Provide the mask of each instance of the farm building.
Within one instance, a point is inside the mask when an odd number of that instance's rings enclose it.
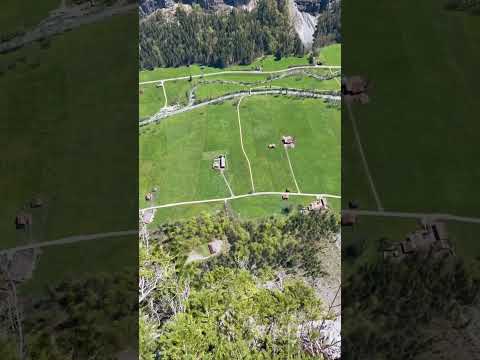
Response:
[[[287,147],[293,148],[295,145],[295,141],[294,137],[290,136],[286,135],[288,136],[282,136],[282,142],[286,148]]]
[[[32,223],[32,215],[29,213],[23,212],[19,212],[16,217],[15,222],[17,229],[21,228],[25,228],[27,225],[31,225]]]
[[[223,241],[216,239],[208,243],[208,247],[210,254],[218,254],[222,249],[223,245]]]
[[[327,207],[328,209],[327,200],[322,197],[317,198],[317,199],[301,210],[302,213],[307,214],[310,212],[320,212],[327,209]]]
[[[318,211],[326,209],[328,205],[327,206],[327,201],[325,198],[321,197],[320,198],[313,202],[308,206],[308,209],[311,211]]]
[[[426,222],[422,222],[422,228],[408,234],[405,240],[398,243],[396,249],[384,249],[384,259],[391,259],[393,251],[398,253],[397,257],[400,259],[406,256],[417,254],[420,255],[427,256],[431,255],[436,256],[444,254],[451,255],[453,252],[447,235],[446,226],[444,223],[436,222],[430,223]]]
[[[43,202],[42,198],[38,197],[36,197],[31,200],[30,205],[31,208],[36,208],[41,207],[43,206]]]
[[[342,93],[347,101],[357,101],[363,104],[370,102],[367,93],[369,82],[363,78],[359,76],[352,76],[350,77],[346,77],[342,78],[342,85],[341,83]]]
[[[356,215],[351,213],[343,213],[341,217],[341,226],[352,226],[356,224]]]
[[[287,193],[283,194],[282,195],[282,200],[288,200],[289,198],[289,194]]]
[[[226,157],[223,155],[219,155],[218,157],[214,158],[213,163],[212,165],[213,169],[220,170],[222,170],[226,168]]]

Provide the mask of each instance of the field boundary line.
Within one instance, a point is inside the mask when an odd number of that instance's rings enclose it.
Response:
[[[286,154],[290,169],[291,173],[292,176],[297,190],[297,193],[301,193],[301,191],[298,185],[293,169],[289,156],[287,147],[285,145],[284,148]]]
[[[229,183],[223,171],[221,171],[221,173],[226,185],[227,185],[228,189],[232,198],[233,197],[235,196]]]
[[[252,192],[256,193],[255,192],[255,189],[254,184],[252,171],[250,161],[248,157],[244,148],[243,142],[243,138],[241,122],[240,111],[240,105],[244,97],[241,97],[237,105],[237,115],[239,127],[241,147],[244,155],[247,161],[250,174],[251,185],[252,187]]]
[[[377,207],[379,211],[385,211],[382,205],[374,183],[364,152],[360,137],[357,126],[355,116],[354,118],[353,112],[351,106],[348,102],[346,103],[348,112],[352,125],[356,140],[359,149],[363,164],[372,192],[374,196]]]
[[[215,202],[221,202],[238,199],[258,196],[277,195],[282,195],[287,194],[284,192],[257,192],[253,193],[231,196],[233,197],[219,198],[210,199],[202,200],[197,200],[167,204],[154,206],[142,209],[140,209],[140,213],[147,211],[155,209],[165,208],[178,206]],[[327,194],[323,193],[295,193],[289,192],[288,195],[291,196],[321,197],[341,199],[340,195]]]

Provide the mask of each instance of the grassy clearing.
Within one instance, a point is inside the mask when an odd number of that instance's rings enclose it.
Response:
[[[320,53],[319,57],[323,64],[328,65],[333,65],[340,66],[341,64],[341,44],[333,44],[320,49]]]
[[[340,116],[339,111],[328,107],[322,102],[317,100],[280,97],[250,97],[243,100],[241,107],[242,126],[244,130],[244,140],[247,154],[251,161],[256,191],[284,191],[287,187],[292,191],[295,187],[291,174],[285,152],[280,143],[281,135],[291,135],[295,137],[297,142],[295,149],[291,149],[289,153],[293,168],[301,191],[312,193],[321,193],[340,194]],[[266,146],[271,143],[276,143],[278,148],[271,150]]]
[[[287,200],[282,200],[280,195],[259,196],[239,199],[229,201],[229,207],[239,218],[246,220],[270,216],[285,216],[294,211],[296,211],[298,206],[304,206],[309,204],[315,199],[314,197],[292,196]]]
[[[160,187],[159,197],[154,201],[158,204],[229,196],[228,190],[220,174],[211,168],[213,159],[204,160],[204,153],[220,151],[226,151],[228,164],[226,175],[235,193],[245,193],[249,191],[248,170],[240,146],[235,108],[230,101],[222,104],[200,109],[173,117],[156,125],[149,126],[142,130],[140,137],[140,206],[144,208],[147,204],[142,196],[154,186]]]
[[[149,228],[153,228],[157,227],[161,224],[169,222],[173,222],[198,216],[204,213],[213,213],[223,211],[225,207],[223,202],[216,203],[196,204],[192,205],[178,206],[169,208],[157,209],[154,220],[149,226]]]
[[[163,91],[163,88],[155,86],[157,84],[149,84],[145,85],[141,85],[139,89],[139,119],[146,118],[153,115],[157,112],[163,107],[165,103],[165,99]]]
[[[133,18],[129,16],[117,16],[106,22],[82,27],[54,38],[49,49],[40,50],[34,45],[0,57],[0,68],[5,69],[13,64],[17,64],[0,76],[0,103],[3,113],[0,129],[0,142],[3,146],[0,161],[2,166],[0,188],[9,190],[2,193],[2,205],[0,209],[0,230],[3,235],[1,248],[16,245],[17,232],[14,225],[14,218],[18,210],[36,194],[46,194],[48,215],[41,229],[42,236],[35,240],[52,240],[74,234],[92,233],[117,230],[130,224],[131,229],[136,226],[126,208],[131,207],[133,212],[137,204],[134,195],[125,191],[129,186],[132,190],[138,188],[137,179],[131,177],[131,168],[136,166],[137,155],[130,151],[138,141],[132,137],[123,135],[138,131],[136,125],[131,119],[137,116],[137,103],[125,98],[125,87],[136,89],[138,85],[130,75],[124,73],[125,63],[117,60],[130,58],[131,53],[137,51],[134,46],[129,46],[115,34],[125,31],[135,31]],[[93,54],[86,62],[85,53]],[[120,138],[124,142],[122,147],[117,146]],[[39,222],[38,218],[33,218],[34,225]],[[23,105],[28,97],[28,106]],[[112,148],[119,149],[114,154]]]

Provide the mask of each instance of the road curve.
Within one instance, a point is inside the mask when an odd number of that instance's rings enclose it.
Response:
[[[304,97],[340,101],[340,95],[332,95],[300,89],[292,89],[288,90],[280,89],[267,89],[269,90],[251,91],[245,90],[232,94],[221,96],[221,97],[190,106],[187,106],[170,111],[161,110],[150,118],[139,122],[140,127],[157,122],[162,119],[168,117],[185,112],[187,112],[198,108],[232,99],[239,97],[259,95],[280,95]]]

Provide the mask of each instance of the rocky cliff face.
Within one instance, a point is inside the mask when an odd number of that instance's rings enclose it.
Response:
[[[332,4],[340,2],[340,0],[288,0],[289,4],[290,16],[295,29],[306,48],[311,48],[319,14],[329,11]],[[230,7],[244,8],[250,11],[256,7],[257,0],[140,0],[140,16],[144,18],[158,9],[172,8],[177,3],[188,5],[198,4],[204,9],[213,11]]]
[[[330,3],[334,2],[336,0],[294,0],[295,3],[300,12],[304,12],[313,15],[317,15],[327,9]]]

